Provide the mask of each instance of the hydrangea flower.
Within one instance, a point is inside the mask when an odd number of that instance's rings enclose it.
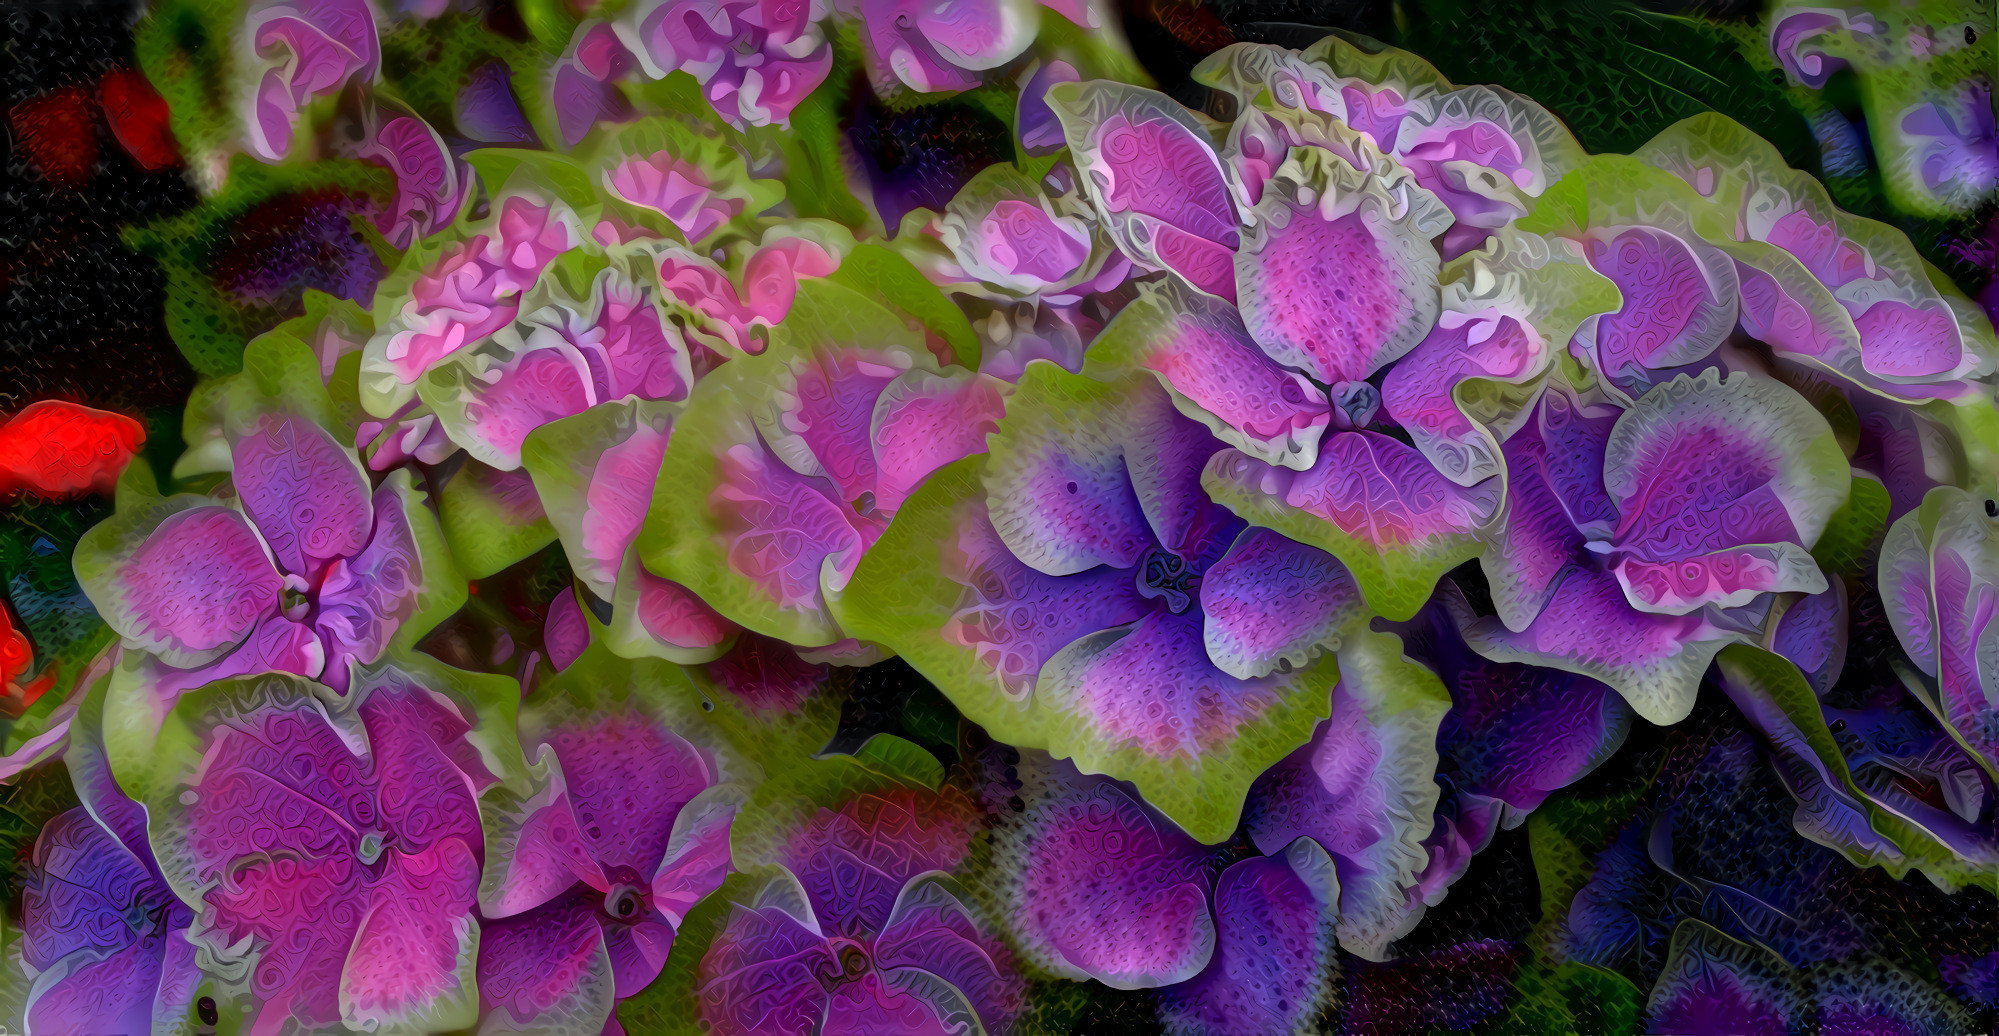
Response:
[[[1329,656],[1361,609],[1358,593],[1340,562],[1318,550],[1244,524],[1206,496],[1198,476],[1220,444],[1179,412],[1150,378],[1109,386],[1038,363],[1030,365],[982,459],[945,470],[910,502],[834,604],[844,627],[893,648],[942,688],[967,715],[1006,741],[1076,759],[1080,767],[1133,781],[1150,802],[1198,836],[1218,840],[1233,828],[1243,792],[1256,773],[1306,739],[1334,676]],[[1268,610],[1275,599],[1290,602],[1280,615]]]
[[[301,396],[255,404],[246,396],[224,426],[229,480],[212,495],[138,496],[78,542],[77,579],[127,649],[128,661],[162,709],[182,690],[213,680],[273,670],[294,673],[345,690],[354,667],[374,662],[394,645],[409,645],[458,602],[451,599],[457,574],[438,548],[436,524],[404,471],[393,472],[375,489],[356,455],[310,414],[328,404],[314,359],[297,340],[274,334],[254,345],[248,357],[253,373],[237,376],[250,389],[258,373],[287,374],[307,387]]]
[[[581,223],[565,204],[516,193],[497,200],[493,214],[466,239],[412,252],[401,272],[385,285],[377,306],[377,331],[364,349],[360,372],[361,402],[370,413],[381,418],[394,417],[417,396],[416,382],[439,360],[474,345],[511,323],[519,315],[520,295],[532,287],[552,260],[585,242]]]
[[[367,0],[255,0],[245,14],[242,29],[243,60],[257,81],[245,101],[244,119],[250,151],[264,162],[280,162],[290,154],[301,113],[316,98],[338,93],[352,78],[371,82],[379,68],[381,55],[373,9]]]
[[[1554,667],[1600,679],[1621,693],[1640,715],[1656,723],[1676,722],[1692,708],[1699,678],[1718,649],[1760,628],[1772,593],[1824,591],[1827,583],[1809,551],[1851,489],[1847,460],[1824,417],[1788,387],[1746,371],[1723,376],[1711,369],[1694,378],[1682,375],[1647,392],[1629,409],[1550,383],[1526,423],[1503,443],[1508,469],[1506,522],[1493,531],[1482,559],[1497,613],[1466,628],[1468,642],[1487,657]]]
[[[861,295],[823,280],[803,289],[768,351],[732,361],[700,382],[677,421],[656,477],[658,486],[636,545],[646,570],[693,591],[731,620],[802,647],[824,648],[850,639],[828,609],[868,550],[914,490],[934,471],[979,448],[1004,407],[1005,386],[993,378],[935,364],[922,337]]]
[[[1118,989],[1154,988],[1158,1018],[1168,1033],[1267,1033],[1304,1030],[1315,1021],[1335,965],[1332,945],[1342,889],[1333,859],[1311,838],[1300,838],[1274,853],[1228,863],[1227,849],[1199,844],[1116,782],[1030,756],[1020,766],[1026,808],[1001,831],[996,848],[1010,925],[1025,954],[1058,976],[1096,980]]]
[[[479,983],[486,1010],[502,1027],[530,1029],[583,1018],[592,1028],[604,1025],[617,1001],[634,995],[656,979],[690,907],[719,885],[730,869],[729,829],[748,769],[703,717],[696,688],[674,667],[625,668],[588,655],[525,702],[520,719],[521,741],[531,760],[532,789],[525,794],[498,788],[482,801],[490,843],[480,893]]]
[[[454,1029],[472,1024],[477,1005],[473,968],[480,937],[474,911],[483,842],[475,797],[497,779],[484,763],[499,746],[478,730],[481,718],[426,665],[415,670],[381,669],[344,697],[294,676],[275,675],[213,683],[182,697],[172,714],[174,734],[154,747],[142,799],[167,881],[198,914],[188,938],[252,1016],[245,1031],[274,1032],[293,1027]]]
[[[687,71],[701,84],[703,93],[718,114],[735,126],[788,126],[792,111],[826,79],[834,56],[820,24],[829,13],[825,0],[645,0],[633,5],[614,26],[646,76],[661,80],[674,71]]]
[[[691,992],[704,1023],[723,1034],[944,1030],[947,1025],[971,1022],[987,1031],[1004,1031],[1023,1008],[1024,983],[1007,951],[951,877],[969,858],[979,820],[978,809],[925,752],[901,740],[877,735],[854,756],[830,756],[760,790],[737,822],[732,850],[748,881],[723,887],[722,924],[700,959]]]
[[[84,721],[64,760],[82,804],[57,815],[37,835],[25,877],[21,905],[21,961],[34,972],[35,983],[25,997],[23,1021],[30,1031],[66,1032],[107,1031],[139,1032],[185,1023],[202,980],[194,946],[185,938],[195,914],[178,900],[162,875],[147,837],[147,815],[112,780],[102,741],[93,735],[94,715]]]

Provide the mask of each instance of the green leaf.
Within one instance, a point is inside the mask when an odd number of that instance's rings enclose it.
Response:
[[[1812,550],[1813,557],[1827,574],[1862,575],[1867,558],[1875,549],[1886,526],[1890,503],[1889,493],[1881,483],[1865,476],[1854,475],[1847,501],[1832,514]]]
[[[868,298],[879,300],[942,338],[949,346],[951,355],[944,360],[976,371],[979,366],[981,353],[979,341],[963,311],[901,255],[881,245],[867,242],[854,248],[830,279],[853,289]]]

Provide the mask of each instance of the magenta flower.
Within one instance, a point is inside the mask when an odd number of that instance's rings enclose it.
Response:
[[[394,474],[374,491],[356,456],[316,423],[288,413],[271,412],[245,420],[249,427],[231,439],[231,497],[174,496],[122,511],[90,532],[79,544],[76,564],[79,583],[130,650],[147,652],[158,664],[156,690],[168,704],[179,691],[213,680],[275,670],[309,677],[344,692],[354,667],[376,661],[415,615],[426,581],[449,578],[420,549],[413,521],[429,520],[405,474]]]
[[[433,366],[418,383],[418,395],[434,414],[446,435],[476,459],[503,471],[519,468],[522,444],[535,428],[604,403],[628,399],[681,400],[695,382],[692,353],[679,330],[665,320],[646,260],[634,254],[597,275],[586,299],[573,299],[551,279],[527,291],[520,301],[520,317],[471,348],[456,351]]]
[[[1023,1006],[1024,985],[1005,946],[987,931],[975,912],[944,877],[968,858],[977,819],[976,807],[961,791],[895,783],[809,807],[773,835],[772,862],[759,868],[763,890],[752,901],[732,900],[723,927],[700,962],[697,994],[701,1018],[720,1035],[944,1031],[968,1014],[987,1032],[1004,1031]]]
[[[1001,863],[1009,919],[1025,954],[1064,978],[1095,979],[1118,989],[1155,988],[1159,1019],[1171,1033],[1252,1034],[1292,1031],[1318,1014],[1333,970],[1334,927],[1342,886],[1328,853],[1309,837],[1229,865],[1225,848],[1200,845],[1117,783],[1104,777],[1080,775],[1070,766],[1027,757],[1020,768],[1027,808],[999,833],[996,854]]]
[[[485,924],[479,949],[479,983],[487,1012],[526,1031],[582,1016],[601,1026],[618,1001],[644,989],[657,977],[689,908],[719,885],[730,869],[729,826],[742,792],[728,782],[743,765],[687,740],[701,722],[689,692],[691,720],[631,700],[609,708],[577,708],[561,693],[545,693],[530,701],[521,719],[522,737],[538,778],[531,795],[496,789],[484,805],[493,839],[479,897]]]
[[[25,878],[21,904],[21,960],[37,976],[22,1006],[28,1030],[40,1032],[142,1032],[184,1024],[202,979],[187,933],[195,914],[177,899],[162,874],[147,838],[147,812],[113,784],[102,742],[85,735],[73,743],[64,760],[83,804],[51,819],[38,836]]]
[[[266,162],[280,162],[290,154],[301,111],[316,98],[338,93],[353,77],[372,81],[379,67],[380,49],[373,11],[367,0],[256,0],[245,15],[243,30],[249,63],[259,69],[245,118],[251,152]]]
[[[275,675],[213,684],[183,697],[176,711],[190,740],[160,748],[158,791],[147,802],[154,840],[177,894],[200,911],[188,939],[240,985],[253,1017],[246,1031],[257,1034],[333,1026],[456,1029],[474,1020],[473,959],[480,939],[474,915],[482,837],[475,797],[494,781],[471,734],[475,720],[451,697],[390,669],[343,700],[294,677]]]
[[[832,63],[832,48],[818,24],[828,15],[824,0],[646,0],[633,6],[617,23],[617,31],[647,76],[658,80],[677,70],[693,75],[717,113],[736,126],[788,125],[792,110],[826,78]]]
[[[1824,591],[1827,582],[1808,551],[1851,489],[1848,463],[1824,418],[1795,392],[1747,371],[1723,377],[1712,370],[1653,388],[1628,410],[1550,385],[1524,425],[1505,442],[1508,522],[1494,529],[1482,559],[1498,613],[1465,630],[1470,645],[1488,657],[1554,667],[1600,679],[1621,693],[1641,716],[1658,723],[1676,722],[1692,707],[1699,678],[1717,651],[1756,629],[1773,593]]]
[[[1325,649],[1337,646],[1362,606],[1346,569],[1332,556],[1267,530],[1250,528],[1202,490],[1201,472],[1221,446],[1146,377],[1108,386],[1038,363],[1029,366],[979,466],[954,469],[911,502],[867,560],[835,610],[857,635],[890,645],[941,687],[967,715],[1005,741],[1040,746],[1087,769],[1133,780],[1149,801],[1200,837],[1226,838],[1253,775],[1305,740],[1335,676]]]

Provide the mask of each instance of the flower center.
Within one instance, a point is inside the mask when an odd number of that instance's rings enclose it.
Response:
[[[1146,598],[1163,598],[1174,614],[1184,613],[1192,604],[1199,578],[1180,557],[1166,550],[1154,548],[1146,556],[1137,571],[1137,591]]]
[[[1366,381],[1350,381],[1337,383],[1331,387],[1328,394],[1334,409],[1332,416],[1335,425],[1343,429],[1354,430],[1366,428],[1373,420],[1382,402],[1379,389]]]
[[[362,835],[357,849],[357,853],[362,863],[372,865],[379,859],[384,848],[384,833],[376,830],[369,830]]]
[[[616,884],[611,887],[604,899],[604,909],[607,914],[621,921],[635,920],[644,907],[643,894],[637,887],[627,884]]]

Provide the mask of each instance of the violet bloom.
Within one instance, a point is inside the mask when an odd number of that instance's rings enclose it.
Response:
[[[599,121],[625,121],[635,116],[635,110],[616,84],[639,64],[609,23],[592,19],[577,26],[567,52],[557,61],[552,80],[551,97],[564,145],[574,148]]]
[[[1481,559],[1498,613],[1466,628],[1467,641],[1490,658],[1549,666],[1601,679],[1622,694],[1640,715],[1656,723],[1676,722],[1692,708],[1699,678],[1720,647],[1759,631],[1773,593],[1823,591],[1828,584],[1808,551],[1851,489],[1848,462],[1824,416],[1782,384],[1745,371],[1724,377],[1712,369],[1693,379],[1683,375],[1648,392],[1628,410],[1550,384],[1522,427],[1505,441],[1508,522],[1490,533],[1490,546]]]
[[[154,690],[168,703],[180,691],[212,680],[273,670],[307,676],[344,692],[354,667],[377,661],[416,613],[425,582],[447,577],[420,548],[413,522],[430,519],[405,473],[394,473],[376,490],[353,453],[312,420],[281,411],[254,417],[230,445],[232,499],[185,494],[143,502],[96,527],[79,543],[76,565],[79,582],[129,650],[145,652],[159,663]]]
[[[988,1032],[1004,1032],[1023,1006],[1024,983],[1013,967],[1011,955],[945,877],[968,859],[977,818],[976,806],[959,790],[894,782],[803,809],[797,819],[775,833],[770,862],[758,868],[763,886],[751,902],[730,902],[724,926],[699,964],[697,996],[701,1018],[721,1036],[805,1036],[810,1033],[945,1032],[969,1019]]]
[[[1262,1034],[1300,1030],[1318,1015],[1334,966],[1334,926],[1342,885],[1325,850],[1311,838],[1299,838],[1272,854],[1229,862],[1228,848],[1198,844],[1116,782],[1028,754],[1019,768],[1027,807],[996,836],[1007,915],[1023,951],[1042,966],[1068,979],[1095,979],[1117,989],[1156,988],[1158,1017],[1169,1033]]]
[[[824,0],[642,0],[617,21],[616,30],[647,77],[660,80],[675,70],[691,73],[718,114],[737,126],[788,126],[792,110],[826,78],[832,63],[832,49],[819,24],[829,13]]]
[[[1039,745],[1090,770],[1133,780],[1149,801],[1198,836],[1218,840],[1234,829],[1242,797],[1253,776],[1306,738],[1335,676],[1329,657],[1363,607],[1349,575],[1332,556],[1265,529],[1251,529],[1202,490],[1201,472],[1220,444],[1184,415],[1151,379],[1133,378],[1112,386],[1031,363],[978,466],[953,469],[900,515],[837,604],[843,622],[859,636],[889,645],[940,686],[966,714],[1006,741]]]
[[[979,449],[1004,408],[1007,386],[987,376],[935,364],[920,334],[862,296],[827,282],[814,283],[810,313],[787,320],[769,352],[731,360],[698,383],[677,420],[657,473],[647,475],[643,488],[652,501],[636,546],[647,571],[692,590],[730,620],[801,647],[828,648],[850,639],[829,610],[861,560],[910,495],[936,470]],[[682,486],[681,494],[653,494],[656,484]]]
[[[195,914],[175,896],[161,872],[147,838],[147,812],[117,789],[101,741],[86,732],[73,742],[64,760],[83,804],[51,818],[36,840],[25,878],[21,904],[22,962],[36,974],[24,1005],[24,1022],[30,1032],[143,1032],[184,1024],[203,977],[187,934]]]
[[[1994,521],[1992,497],[1980,498],[1952,486],[1932,490],[1919,507],[1894,522],[1881,548],[1878,589],[1890,621],[1903,648],[1924,678],[1921,693],[1930,700],[1957,741],[1983,758],[1988,768],[1999,767],[1999,669],[1992,654],[1999,632],[1999,522]]]
[[[259,69],[245,119],[251,152],[266,162],[280,162],[291,153],[300,112],[316,98],[338,93],[353,77],[372,81],[380,64],[380,49],[373,11],[367,0],[256,0],[244,15],[243,38],[248,49],[248,63]]]
[[[970,0],[960,3],[927,3],[920,0],[837,0],[836,6],[841,15],[859,19],[870,70],[876,83],[892,88],[897,84],[922,93],[973,89],[981,84],[980,72],[1002,66],[1022,53],[1033,41],[1039,26],[1040,8],[1033,0]]]
[[[183,697],[175,712],[187,740],[160,746],[160,789],[147,803],[155,846],[172,864],[168,877],[183,900],[201,909],[189,939],[223,969],[241,976],[253,1018],[245,1031],[258,1034],[329,1027],[452,1030],[474,1021],[473,963],[480,936],[474,915],[482,837],[475,797],[495,780],[480,761],[493,747],[472,737],[474,718],[456,699],[391,669],[343,700],[296,677],[276,675],[216,683]]]
[[[527,796],[499,788],[483,805],[493,839],[479,896],[484,925],[479,948],[478,980],[486,1010],[503,1030],[533,1031],[579,1017],[593,1033],[611,1018],[617,1001],[638,993],[658,976],[688,910],[729,874],[729,825],[742,792],[728,782],[743,765],[686,739],[702,722],[689,685],[687,717],[632,699],[612,708],[578,709],[562,693],[545,693],[529,701],[519,723],[538,781]]]

